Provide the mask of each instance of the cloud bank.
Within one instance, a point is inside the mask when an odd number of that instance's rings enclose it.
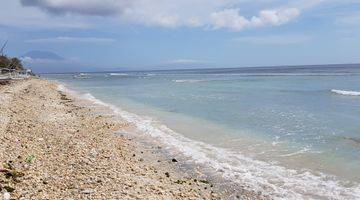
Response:
[[[212,25],[216,28],[228,28],[237,31],[243,30],[245,28],[250,28],[268,26],[277,26],[285,24],[297,18],[300,14],[299,9],[293,8],[285,8],[287,9],[273,10],[264,10],[260,11],[259,15],[251,17],[251,19],[248,19],[240,15],[238,9],[227,9],[217,12],[211,14]]]
[[[38,7],[47,11],[54,14],[74,13],[86,15],[94,15],[105,16],[114,14],[118,12],[121,5],[124,1],[110,0],[54,0],[20,0],[22,5],[27,6],[33,6]]]
[[[176,0],[159,0],[155,2],[151,0],[53,0],[20,0],[23,6],[27,6],[36,7],[56,15],[69,15],[74,14],[79,15],[109,17],[110,16],[117,16],[121,21],[149,26],[156,26],[169,28],[182,27],[200,27],[214,29],[229,29],[235,31],[240,31],[245,29],[269,26],[278,26],[286,24],[294,20],[300,16],[303,8],[289,5],[278,5],[271,8],[259,9],[253,16],[241,14],[241,8],[248,4],[254,4],[254,1],[246,0],[184,0],[180,1]]]

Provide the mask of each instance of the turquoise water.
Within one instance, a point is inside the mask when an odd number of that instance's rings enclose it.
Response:
[[[139,129],[150,135],[157,131],[175,148],[179,149],[187,156],[204,164],[214,166],[214,171],[220,170],[228,180],[250,182],[250,186],[259,186],[258,190],[277,198],[295,199],[300,198],[351,199],[360,198],[360,78],[360,66],[313,66],[304,67],[241,68],[235,69],[194,70],[106,73],[93,73],[81,78],[74,78],[72,74],[60,74],[44,75],[48,78],[60,81],[70,88],[83,93],[88,93],[97,99],[120,109],[135,123],[139,123]],[[158,133],[153,137],[160,137]]]

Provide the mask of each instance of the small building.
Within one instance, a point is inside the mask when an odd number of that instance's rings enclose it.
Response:
[[[20,70],[5,68],[0,68],[0,74],[4,77],[6,77],[12,79],[18,79],[29,78],[29,77],[34,75],[31,69],[24,69]]]

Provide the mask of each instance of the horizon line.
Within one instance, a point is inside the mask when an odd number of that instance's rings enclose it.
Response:
[[[220,67],[200,68],[184,68],[164,69],[146,69],[126,70],[128,69],[122,70],[106,70],[100,71],[102,70],[96,71],[97,70],[91,71],[83,71],[63,72],[41,72],[38,74],[62,74],[83,73],[103,73],[124,72],[144,72],[165,71],[176,71],[197,70],[210,70],[231,69],[251,69],[258,68],[256,69],[263,68],[286,68],[307,67],[321,67],[323,66],[334,67],[342,65],[350,66],[354,65],[356,66],[360,66],[360,63],[331,63],[327,64],[315,64],[295,65],[278,65],[260,66],[256,66],[248,67],[250,66],[244,67]]]

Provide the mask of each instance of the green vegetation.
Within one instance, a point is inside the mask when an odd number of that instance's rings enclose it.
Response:
[[[30,164],[34,163],[36,159],[36,156],[32,155],[31,155],[26,158],[26,162]]]
[[[21,62],[21,60],[15,57],[16,58],[11,58],[4,55],[0,55],[0,70],[3,71],[7,70],[16,71],[20,71],[24,70],[24,68]]]

